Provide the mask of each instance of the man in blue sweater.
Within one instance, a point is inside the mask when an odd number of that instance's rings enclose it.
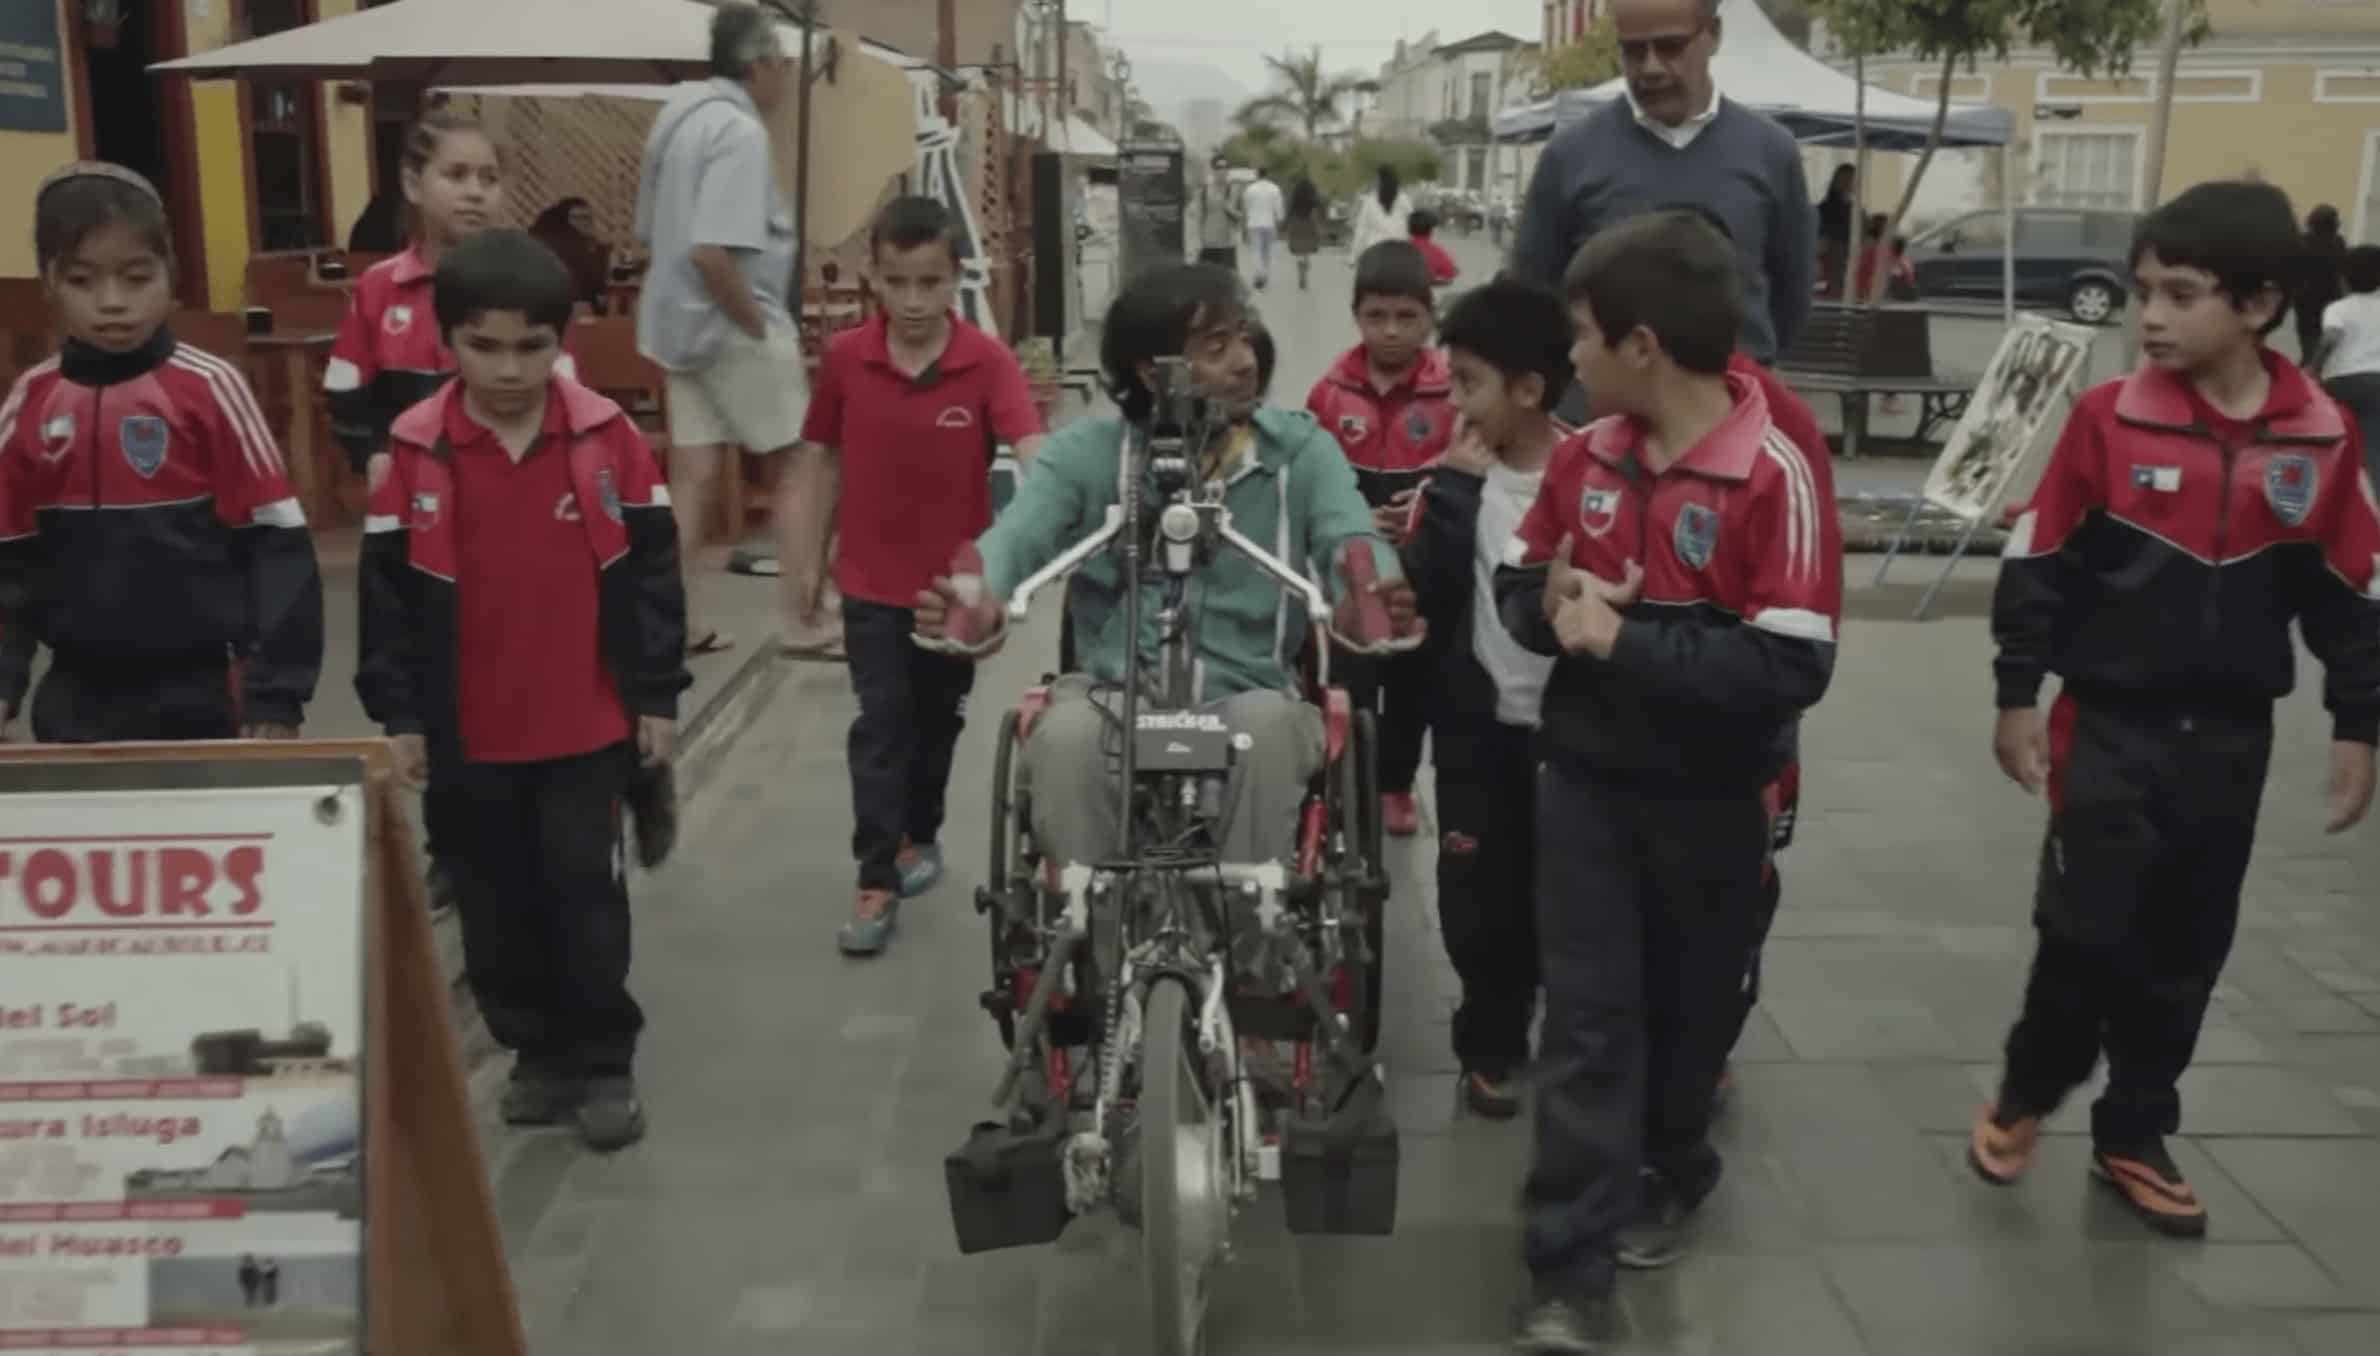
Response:
[[[1740,348],[1763,366],[1772,365],[1798,334],[1809,312],[1815,282],[1816,216],[1795,141],[1783,127],[1761,114],[1725,99],[1713,82],[1710,63],[1721,39],[1720,0],[1612,0],[1627,89],[1625,97],[1558,131],[1542,154],[1523,210],[1511,262],[1518,275],[1554,287],[1582,243],[1603,228],[1654,209],[1686,206],[1703,207],[1724,221],[1739,255],[1748,300]]]

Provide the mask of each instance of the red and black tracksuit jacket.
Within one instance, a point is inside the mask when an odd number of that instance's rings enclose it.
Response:
[[[2380,733],[2380,523],[2351,422],[2295,365],[2267,353],[2271,392],[2263,412],[2231,430],[2220,429],[2182,377],[2148,367],[2083,395],[2034,493],[2012,531],[1994,598],[1997,704],[2003,709],[2032,707],[2048,671],[2078,700],[2143,711],[2224,709],[2259,715],[2294,686],[2293,618],[2326,668],[2325,700],[2338,739],[2372,743]]]
[[[240,665],[239,709],[246,721],[298,725],[318,677],[323,645],[323,589],[304,514],[288,483],[281,451],[244,376],[233,363],[179,342],[163,327],[139,351],[115,355],[69,340],[60,355],[23,374],[0,407],[0,665],[0,708],[14,708],[25,694],[34,640],[49,647],[58,670],[138,683],[143,672],[190,674]]]
[[[1773,422],[1759,378],[1738,372],[1727,377],[1736,407],[1724,423],[1657,476],[1641,460],[1643,429],[1628,418],[1606,418],[1560,444],[1498,575],[1503,620],[1525,646],[1558,659],[1543,702],[1540,745],[1547,754],[1609,781],[1704,794],[1763,791],[1791,761],[1797,720],[1827,689],[1833,672],[1842,596],[1840,528],[1829,479]],[[1573,566],[1615,583],[1633,560],[1645,573],[1644,585],[1609,660],[1563,654],[1541,609],[1548,564],[1566,537]]]
[[[1385,393],[1373,386],[1365,349],[1359,344],[1341,356],[1312,388],[1306,408],[1335,439],[1357,473],[1368,502],[1378,506],[1400,491],[1417,487],[1424,472],[1443,453],[1451,440],[1456,414],[1451,402],[1451,376],[1447,357],[1441,349],[1425,348],[1404,381]]]
[[[356,472],[363,474],[370,456],[388,448],[391,426],[397,416],[434,395],[454,373],[457,364],[441,336],[434,309],[434,271],[414,245],[366,270],[353,284],[349,308],[337,333],[326,367],[324,381],[335,436]],[[556,370],[563,376],[577,376],[570,354],[564,353]]]
[[[449,402],[462,397],[452,385],[396,419],[391,431],[392,471],[371,495],[360,567],[360,652],[356,685],[368,715],[391,734],[423,733],[434,760],[459,762],[464,757],[457,710],[456,665],[474,662],[456,646],[457,507],[446,435]],[[669,494],[642,436],[615,403],[558,374],[553,381],[566,417],[572,489],[589,539],[590,567],[599,571],[598,647],[625,707],[633,714],[676,718],[678,697],[692,682],[684,664],[685,616]]]

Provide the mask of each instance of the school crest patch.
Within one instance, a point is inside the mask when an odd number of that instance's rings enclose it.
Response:
[[[596,478],[600,506],[606,517],[616,524],[624,521],[622,504],[611,467],[597,469]]]
[[[440,497],[436,492],[418,491],[412,497],[412,526],[416,529],[427,529],[435,526],[439,519]]]
[[[402,335],[410,329],[413,318],[412,308],[407,305],[391,305],[384,313],[384,330],[391,336]]]
[[[2312,458],[2298,454],[2276,454],[2267,461],[2264,474],[2264,490],[2267,501],[2277,518],[2285,525],[2292,527],[2300,526],[2307,517],[2317,492],[2319,472]]]
[[[1607,533],[1616,521],[1621,499],[1620,491],[1611,489],[1590,487],[1582,493],[1579,508],[1581,526],[1588,535],[1598,537]]]
[[[119,422],[118,441],[122,454],[133,471],[144,479],[153,477],[166,461],[170,442],[169,426],[163,418],[152,415],[129,415]]]
[[[1406,430],[1410,443],[1416,446],[1427,444],[1434,432],[1434,423],[1423,410],[1417,408],[1407,412],[1406,420]]]
[[[1708,565],[1714,552],[1719,528],[1719,517],[1716,511],[1704,505],[1690,504],[1681,507],[1673,530],[1673,546],[1679,559],[1691,568],[1699,570]]]
[[[1368,423],[1358,414],[1343,414],[1337,420],[1336,431],[1343,444],[1351,445],[1360,445],[1369,437]]]

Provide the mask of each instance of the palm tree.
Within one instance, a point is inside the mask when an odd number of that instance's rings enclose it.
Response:
[[[1264,57],[1267,65],[1283,88],[1251,100],[1241,106],[1236,116],[1243,125],[1283,118],[1302,124],[1306,141],[1314,141],[1323,123],[1339,121],[1339,103],[1366,83],[1363,77],[1348,73],[1325,75],[1319,49],[1308,55],[1293,53]]]

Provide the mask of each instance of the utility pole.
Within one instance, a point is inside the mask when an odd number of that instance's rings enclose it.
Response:
[[[2143,178],[2145,198],[2141,210],[2154,210],[2161,200],[2163,181],[2179,56],[2186,37],[2191,0],[2166,0],[2166,24],[2160,55],[2156,106],[2148,138]]]
[[[1068,17],[1067,0],[1056,0],[1057,33],[1056,83],[1059,108],[1059,139],[1057,144],[1061,151],[1071,151],[1071,124],[1073,103],[1068,84],[1068,49],[1071,37]]]
[[[937,17],[937,46],[936,63],[944,74],[940,110],[944,119],[955,126],[957,121],[955,83],[958,67],[958,53],[956,0],[938,0]]]
[[[817,0],[799,0],[802,29],[797,103],[798,133],[796,158],[794,276],[790,308],[798,326],[804,309],[807,281],[807,246],[813,139],[813,52],[818,13]]]
[[[2157,98],[2149,133],[2142,178],[2144,197],[2141,210],[2153,210],[2160,202],[2180,51],[2188,31],[2187,14],[2193,0],[2166,0],[2166,25],[2159,58]],[[2141,340],[2137,324],[2126,326],[2124,363],[2127,370],[2138,364]]]

